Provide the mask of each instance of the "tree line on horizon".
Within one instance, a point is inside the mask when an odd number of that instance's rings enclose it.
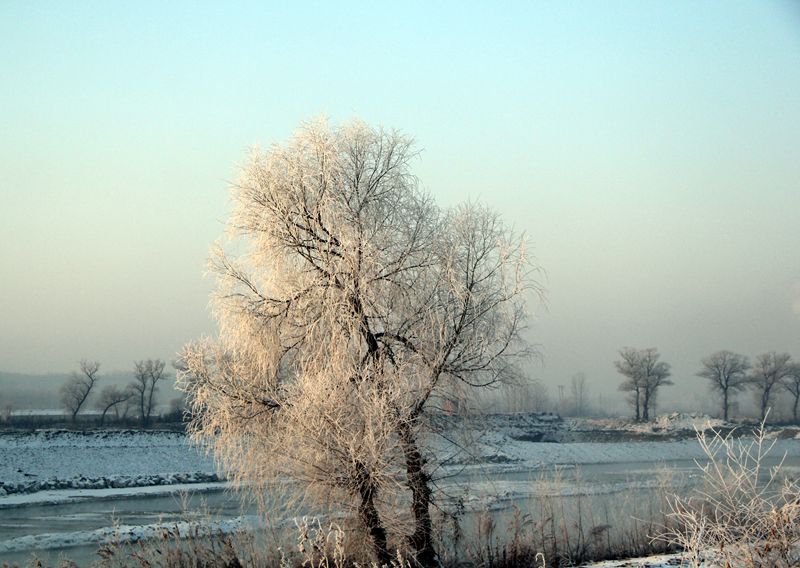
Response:
[[[800,424],[800,362],[793,360],[790,354],[771,351],[758,355],[753,364],[748,357],[728,350],[720,350],[704,358],[696,375],[708,380],[708,389],[719,398],[720,418],[729,421],[733,399],[742,392],[751,391],[759,420],[765,420],[780,391],[791,395],[792,421]],[[73,424],[77,421],[78,414],[90,406],[101,414],[98,423],[102,428],[111,412],[118,423],[134,416],[143,428],[150,424],[158,398],[158,385],[165,377],[165,363],[161,359],[134,361],[133,379],[125,386],[107,385],[98,391],[99,362],[84,359],[79,362],[80,372],[74,372],[59,390],[61,404]],[[633,420],[646,422],[653,419],[660,387],[672,385],[670,364],[660,360],[658,349],[625,347],[619,350],[620,358],[614,362],[616,370],[625,377],[617,389],[627,394],[626,401],[634,411]],[[547,411],[575,417],[601,415],[599,406],[589,401],[590,383],[584,373],[575,373],[566,389],[560,385],[558,400],[553,400],[542,381],[532,380],[523,389],[513,386],[489,403],[489,407],[502,411]],[[182,404],[172,400],[173,413],[179,412]]]
[[[722,349],[702,359],[700,369],[695,375],[707,379],[709,389],[720,397],[721,417],[728,421],[731,398],[737,394],[749,389],[753,394],[760,421],[765,421],[773,405],[774,398],[781,389],[792,395],[792,419],[797,424],[800,404],[800,362],[793,361],[790,354],[771,351],[758,355],[752,364],[747,356]],[[660,354],[656,348],[639,349],[625,346],[619,351],[620,359],[614,362],[617,371],[625,377],[618,390],[628,393],[627,400],[634,410],[634,420],[648,422],[655,407],[660,387],[674,384],[670,379],[670,364],[660,360]]]
[[[103,426],[109,413],[113,411],[117,421],[126,419],[129,413],[133,412],[141,427],[145,428],[151,423],[158,397],[159,384],[165,379],[165,361],[158,359],[148,359],[134,362],[133,378],[124,388],[117,385],[107,385],[98,391],[100,362],[84,359],[79,362],[80,372],[74,372],[60,388],[60,400],[73,425],[77,420],[78,414],[88,406],[92,397],[94,409],[100,412],[99,425]]]

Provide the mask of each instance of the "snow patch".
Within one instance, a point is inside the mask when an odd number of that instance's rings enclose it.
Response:
[[[126,525],[114,527],[107,527],[89,531],[57,533],[49,533],[18,537],[6,541],[0,542],[0,553],[33,550],[61,549],[70,547],[86,545],[99,545],[109,542],[124,544],[133,543],[157,537],[167,532],[182,537],[201,537],[221,533],[227,534],[253,528],[260,523],[255,517],[242,516],[218,521],[185,521],[174,523],[159,523],[135,526]]]
[[[16,483],[0,481],[0,496],[19,494],[27,494],[45,491],[72,489],[92,489],[125,488],[151,486],[218,482],[222,479],[215,473],[193,472],[191,473],[173,473],[132,476],[118,475],[99,477],[87,477],[83,475],[70,479],[62,479],[55,477],[42,480],[34,480]]]
[[[202,483],[220,480],[213,459],[198,448],[183,433],[160,431],[103,431],[75,432],[63,430],[39,430],[32,432],[0,433],[0,500],[9,495],[64,489],[101,489],[189,483]]]

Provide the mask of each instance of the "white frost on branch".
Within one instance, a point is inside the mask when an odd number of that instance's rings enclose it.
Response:
[[[525,254],[525,239],[506,228],[497,214],[474,202],[443,211],[420,188],[408,165],[415,155],[410,139],[397,132],[374,129],[356,121],[334,129],[320,121],[304,125],[286,145],[252,153],[232,191],[234,207],[226,240],[214,247],[210,268],[219,280],[211,303],[219,325],[219,339],[199,341],[184,348],[180,384],[189,393],[195,437],[211,444],[218,459],[239,483],[259,489],[271,488],[283,475],[303,482],[303,498],[313,498],[316,505],[352,506],[368,528],[376,518],[391,531],[404,531],[393,513],[404,492],[410,492],[414,503],[416,549],[424,548],[425,515],[430,502],[430,452],[424,452],[425,434],[432,426],[425,416],[446,401],[467,397],[472,389],[512,382],[519,378],[517,364],[531,353],[520,337],[534,269]]]

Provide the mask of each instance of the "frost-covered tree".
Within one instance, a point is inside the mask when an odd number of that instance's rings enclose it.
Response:
[[[757,356],[753,365],[749,378],[749,382],[754,391],[756,402],[760,412],[760,421],[764,421],[771,406],[773,390],[781,385],[790,374],[792,370],[791,357],[788,353],[779,353],[772,351]]]
[[[673,384],[669,377],[671,373],[669,364],[659,360],[660,356],[656,348],[638,349],[627,347],[620,349],[620,359],[614,362],[619,373],[625,377],[619,388],[622,392],[631,392],[630,402],[635,407],[635,417],[637,421],[641,420],[648,421],[650,417],[650,412],[656,405],[659,387]]]
[[[80,368],[80,373],[73,373],[64,385],[60,388],[60,395],[62,404],[66,410],[70,413],[72,422],[76,421],[77,415],[88,399],[99,377],[97,375],[100,367],[100,363],[96,361],[89,361],[84,359],[79,362]]]
[[[727,350],[723,350],[714,353],[701,361],[702,369],[696,374],[708,380],[710,389],[722,395],[722,402],[723,419],[727,421],[729,412],[729,397],[745,389],[748,382],[747,370],[751,368],[747,357]]]
[[[217,247],[211,263],[219,284],[212,299],[220,337],[186,346],[180,366],[180,385],[188,392],[194,436],[211,444],[218,459],[236,480],[258,491],[277,485],[273,482],[285,475],[301,482],[304,500],[353,512],[368,536],[372,552],[381,564],[391,561],[389,538],[403,536],[418,562],[428,567],[437,564],[430,510],[433,498],[432,467],[436,457],[430,450],[431,410],[473,390],[515,380],[515,363],[529,353],[520,339],[531,267],[524,254],[523,239],[506,229],[496,214],[475,203],[441,211],[419,187],[408,165],[415,154],[410,139],[397,132],[374,129],[356,121],[334,129],[322,121],[304,125],[287,144],[252,153],[232,191],[234,207],[230,223],[232,240]],[[410,521],[395,511],[410,502]]]

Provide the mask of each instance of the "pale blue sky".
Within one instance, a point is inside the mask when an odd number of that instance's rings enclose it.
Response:
[[[543,365],[532,366],[531,373],[557,385],[579,370],[610,387],[617,382],[612,363],[620,346],[659,346],[680,384],[691,384],[700,357],[723,347],[754,355],[769,348],[800,353],[800,265],[800,4],[796,2],[661,2],[379,3],[39,2],[0,2],[0,237],[0,371],[37,372],[71,370],[82,356],[101,360],[107,369],[127,369],[135,358],[171,358],[184,342],[214,329],[206,311],[210,282],[201,278],[209,243],[220,234],[227,209],[227,184],[249,145],[286,139],[299,122],[324,113],[337,122],[354,116],[411,133],[423,151],[414,169],[427,189],[445,206],[467,198],[482,198],[528,234],[546,271],[549,309],[533,323],[532,338],[542,345]]]

